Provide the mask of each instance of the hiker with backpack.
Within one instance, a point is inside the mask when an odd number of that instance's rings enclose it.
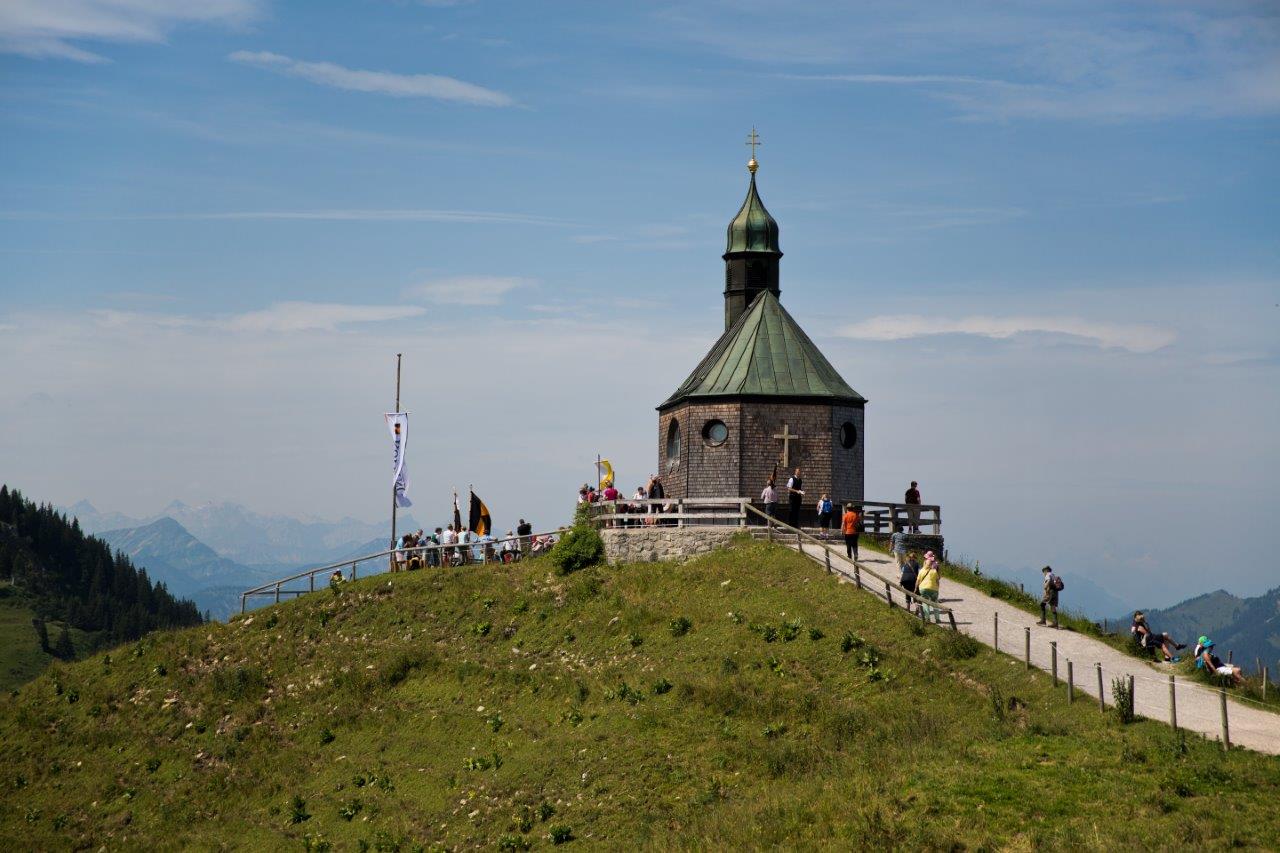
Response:
[[[1053,628],[1060,628],[1058,611],[1059,601],[1059,593],[1065,588],[1065,584],[1060,577],[1054,574],[1050,566],[1046,565],[1042,568],[1043,578],[1043,595],[1040,603],[1041,617],[1037,624],[1042,625],[1047,625],[1047,609],[1051,609],[1053,616]]]

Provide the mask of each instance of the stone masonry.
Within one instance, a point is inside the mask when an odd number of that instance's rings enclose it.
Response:
[[[717,550],[726,546],[734,535],[741,532],[741,528],[675,527],[647,527],[637,528],[602,529],[600,533],[604,541],[606,557],[610,563],[654,562],[685,559]]]

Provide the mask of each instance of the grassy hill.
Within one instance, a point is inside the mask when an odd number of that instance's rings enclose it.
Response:
[[[8,691],[36,677],[55,659],[53,655],[43,650],[32,622],[37,616],[33,603],[21,590],[6,582],[0,582],[0,691]],[[96,646],[96,636],[67,625],[70,639],[77,655]],[[52,642],[57,638],[65,623],[50,621],[45,626]]]
[[[802,556],[761,543],[746,544],[684,564],[600,567],[561,578],[546,561],[375,577],[219,624],[154,635],[83,662],[59,664],[0,704],[0,837],[27,847],[350,849],[544,849],[556,843],[633,848],[886,847],[1224,848],[1280,845],[1280,760],[1177,736],[1157,722],[1123,725],[1087,701],[1068,706],[1046,677],[952,632],[928,629],[824,574]]]

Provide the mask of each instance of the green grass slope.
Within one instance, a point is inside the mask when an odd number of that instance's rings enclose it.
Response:
[[[952,633],[923,627],[848,585],[841,585],[793,552],[757,542],[685,563],[599,568],[560,578],[545,561],[375,577],[220,624],[158,634],[72,666],[59,664],[0,704],[0,840],[35,849],[545,849],[558,842],[588,848],[656,849],[1049,847],[1074,849],[1275,847],[1280,841],[1280,760],[1176,736],[1159,722],[1124,725],[1086,700],[1069,707],[1047,677]]]
[[[29,598],[18,589],[6,583],[0,583],[0,691],[9,691],[39,675],[56,658],[41,649],[38,637],[32,623],[36,615]],[[95,640],[93,635],[72,627],[68,633],[77,654],[92,646]],[[63,626],[62,622],[46,622],[50,643],[56,643]]]

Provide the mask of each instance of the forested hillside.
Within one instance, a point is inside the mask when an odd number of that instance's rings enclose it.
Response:
[[[191,626],[203,621],[193,602],[173,597],[162,584],[153,584],[144,571],[136,569],[128,558],[113,553],[107,544],[83,533],[77,524],[48,505],[37,505],[6,485],[0,487],[0,577],[13,583],[15,593],[21,595],[35,615],[36,622],[30,630],[30,640],[47,651],[49,645],[41,634],[41,623],[59,622],[85,633],[88,649],[103,647],[138,638],[155,629]]]

